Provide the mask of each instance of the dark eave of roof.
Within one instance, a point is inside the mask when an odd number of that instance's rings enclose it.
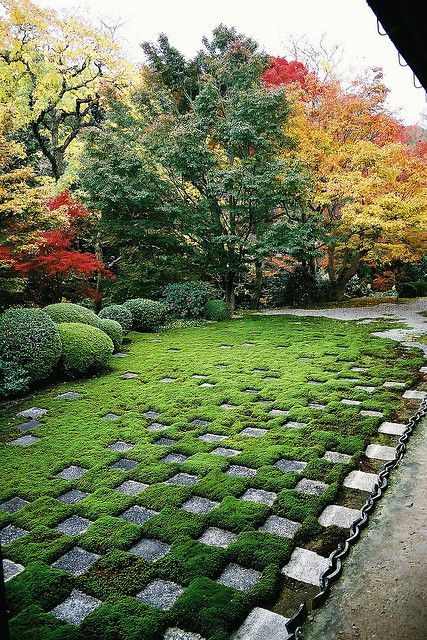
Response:
[[[403,58],[410,67],[427,92],[427,0],[367,0],[367,2],[379,20],[383,29],[388,35]]]

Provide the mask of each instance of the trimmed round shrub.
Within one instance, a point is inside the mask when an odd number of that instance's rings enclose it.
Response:
[[[208,301],[204,308],[204,314],[207,319],[212,320],[219,321],[226,320],[231,318],[231,309],[223,300],[215,299]]]
[[[43,309],[52,319],[55,323],[74,323],[78,322],[100,328],[100,320],[93,310],[73,303],[56,303],[47,306]]]
[[[45,312],[37,309],[24,308],[20,309],[10,309],[3,314],[0,319],[0,358],[6,361],[16,363],[29,378],[31,382],[41,380],[47,377],[52,373],[60,358],[62,348],[60,335],[57,326]]]
[[[75,377],[83,375],[88,372],[102,369],[107,366],[110,358],[114,351],[114,346],[110,337],[99,328],[76,322],[78,323],[59,323],[57,326],[61,337],[63,348],[60,363],[62,371],[69,376]]]
[[[164,305],[159,302],[141,298],[129,299],[123,305],[131,312],[133,320],[133,328],[138,331],[154,331],[162,325],[166,316],[166,309]]]
[[[30,381],[29,377],[21,366],[14,362],[8,362],[0,359],[0,399],[11,397],[24,393],[27,389]]]
[[[118,351],[123,341],[123,330],[121,325],[117,321],[110,319],[102,319],[100,329],[107,334],[111,339],[113,343],[115,352]]]
[[[398,288],[398,293],[401,298],[414,298],[418,296],[418,292],[416,287],[414,283],[408,283],[401,283],[399,287]]]
[[[168,312],[172,315],[179,318],[192,317],[197,317],[201,315],[207,302],[215,297],[216,292],[213,286],[208,283],[202,282],[185,282],[170,284],[166,286],[163,292],[163,298]]]
[[[132,327],[133,322],[133,318],[131,313],[129,309],[122,305],[114,304],[108,306],[104,308],[99,312],[98,317],[102,319],[110,319],[119,322],[123,329],[124,334],[128,333]]]

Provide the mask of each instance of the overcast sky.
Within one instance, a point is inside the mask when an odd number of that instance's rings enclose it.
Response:
[[[408,67],[402,68],[399,64],[396,50],[388,38],[378,35],[375,16],[364,0],[83,0],[33,0],[40,5],[53,8],[80,8],[83,15],[120,17],[124,23],[122,29],[123,43],[128,54],[133,60],[140,61],[144,58],[139,45],[142,41],[155,39],[161,31],[167,34],[171,42],[189,57],[199,49],[202,35],[206,35],[221,22],[255,38],[267,52],[277,55],[283,54],[286,42],[291,34],[298,37],[306,34],[315,42],[325,33],[329,42],[341,42],[344,48],[346,66],[358,69],[380,65],[384,69],[386,85],[390,88],[389,105],[400,119],[407,124],[419,122],[427,107],[424,90],[414,88],[412,72]]]

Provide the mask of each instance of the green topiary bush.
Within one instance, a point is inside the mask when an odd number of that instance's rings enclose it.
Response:
[[[46,306],[43,311],[49,315],[55,323],[74,323],[78,322],[100,328],[100,320],[96,314],[91,309],[72,303],[57,303]]]
[[[408,283],[401,283],[398,288],[398,293],[400,297],[405,298],[414,298],[418,296],[419,295],[415,283],[411,283],[407,282]]]
[[[3,399],[21,394],[27,390],[30,381],[29,377],[21,366],[14,362],[8,362],[0,359],[0,399]]]
[[[124,334],[128,333],[132,327],[133,321],[132,315],[129,309],[122,305],[114,304],[106,307],[101,310],[98,315],[100,319],[110,319],[119,322],[123,329]]]
[[[75,377],[83,375],[89,371],[98,370],[106,367],[110,358],[114,351],[114,346],[110,337],[99,328],[80,323],[58,323],[58,327],[62,342],[63,348],[62,355],[60,363],[62,371],[69,376]]]
[[[221,321],[225,320],[230,319],[232,314],[229,306],[222,300],[215,299],[207,302],[204,308],[204,315],[207,319],[217,321]]]
[[[133,320],[133,328],[138,331],[154,331],[163,324],[166,316],[166,308],[162,303],[142,298],[137,298],[125,301],[124,306],[131,312]]]
[[[209,283],[199,282],[184,282],[182,283],[174,283],[166,286],[163,293],[163,298],[167,309],[173,316],[181,318],[190,317],[197,317],[201,315],[205,305],[210,299],[214,298],[216,291]]]
[[[123,330],[121,325],[117,321],[110,319],[102,319],[100,326],[101,330],[108,335],[111,339],[113,343],[115,352],[118,351],[123,341]]]
[[[51,318],[41,310],[27,308],[7,310],[0,318],[0,358],[5,361],[14,363],[21,368],[21,372],[28,376],[31,382],[37,381],[48,377],[53,371],[59,360],[61,353],[61,338],[57,327]]]

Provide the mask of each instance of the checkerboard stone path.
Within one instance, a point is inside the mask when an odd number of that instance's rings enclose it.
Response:
[[[288,636],[288,632],[286,626],[288,619],[274,612],[256,606],[250,613],[236,633],[232,636],[232,640],[282,640]]]
[[[216,455],[228,457],[233,457],[238,455],[243,452],[242,451],[229,448],[219,447],[210,452],[210,453]]]
[[[227,436],[223,435],[208,433],[205,434],[200,436],[199,435],[198,439],[204,442],[209,442],[207,443],[214,442],[218,442],[227,439]]]
[[[343,482],[343,486],[352,489],[368,492],[370,493],[373,489],[379,477],[375,474],[365,472],[358,470],[352,470],[346,477]]]
[[[58,500],[67,504],[73,504],[77,503],[87,497],[90,494],[76,489],[73,489],[57,497]]]
[[[230,465],[229,469],[226,472],[226,474],[233,477],[237,477],[248,478],[256,476],[258,470],[240,465]]]
[[[120,517],[134,524],[142,526],[143,524],[156,515],[158,515],[158,512],[153,510],[142,507],[138,505],[134,505],[122,513]]]
[[[186,460],[188,456],[184,455],[185,454],[174,453],[170,453],[160,460],[165,463],[181,463]]]
[[[193,485],[197,482],[198,478],[197,476],[185,473],[179,473],[165,481],[165,484],[168,484],[184,486],[189,486]]]
[[[248,427],[241,431],[239,435],[250,437],[260,437],[265,435],[268,431],[267,429],[250,427]]]
[[[89,552],[79,547],[75,547],[61,557],[51,565],[52,568],[62,570],[75,576],[79,576],[86,572],[100,557],[98,554]]]
[[[190,513],[201,515],[208,513],[220,505],[215,501],[195,495],[190,498],[182,505],[182,509]]]
[[[29,504],[29,502],[17,496],[16,496],[0,504],[0,510],[6,513],[11,514],[15,513],[21,509],[25,506]]]
[[[55,529],[62,533],[69,536],[73,536],[81,534],[85,532],[93,522],[87,518],[81,517],[77,515],[73,515],[64,521],[58,524]]]
[[[396,449],[393,447],[376,444],[369,444],[365,451],[365,454],[368,458],[388,461],[394,459],[396,454]]]
[[[88,469],[75,465],[71,465],[65,468],[61,471],[56,474],[56,477],[61,478],[65,480],[70,480],[70,481],[78,479],[86,473]]]
[[[265,532],[277,535],[282,537],[293,538],[302,525],[298,522],[295,522],[285,518],[274,515],[270,515],[267,519],[263,525],[259,529],[259,531]]]
[[[78,590],[74,589],[66,600],[53,609],[50,613],[56,618],[62,621],[75,626],[79,626],[87,616],[102,604],[101,601]]]
[[[123,458],[115,462],[110,465],[109,464],[109,469],[124,471],[128,471],[133,469],[134,468],[139,464],[137,461]]]
[[[228,531],[215,527],[208,527],[199,539],[199,542],[203,543],[210,546],[217,546],[222,548],[226,548],[237,540],[238,536]]]
[[[200,634],[184,631],[176,627],[169,627],[163,636],[163,640],[206,640]]]
[[[15,577],[24,571],[25,567],[22,565],[14,562],[8,559],[4,558],[2,562],[3,565],[4,581],[7,582]]]
[[[323,527],[334,526],[345,528],[349,528],[352,524],[360,515],[360,511],[343,506],[337,505],[328,505],[319,517],[319,522]]]
[[[380,411],[372,410],[361,410],[360,413],[361,416],[366,417],[383,417],[384,413]]]
[[[12,525],[8,525],[0,531],[0,541],[2,545],[7,545],[18,540],[24,536],[28,534],[28,531],[19,527]]]
[[[301,492],[320,496],[325,492],[328,487],[328,485],[322,482],[305,478],[303,478],[296,484],[295,490]]]
[[[127,443],[123,441],[117,441],[106,447],[112,451],[124,451],[131,450],[134,446],[134,445]]]
[[[161,423],[155,422],[150,424],[146,427],[148,431],[154,432],[158,432],[167,430],[169,428],[168,426]]]
[[[277,498],[277,494],[276,493],[254,488],[249,488],[241,497],[240,499],[243,500],[260,504],[263,504],[271,506]]]
[[[298,581],[319,586],[320,575],[324,572],[329,565],[328,559],[314,552],[304,548],[296,547],[293,552],[289,561],[282,569],[283,574]]]
[[[415,400],[420,401],[426,398],[427,397],[427,393],[426,391],[414,390],[408,390],[406,391],[405,391],[402,397],[406,400]]]
[[[383,422],[378,429],[378,432],[390,435],[401,436],[404,432],[407,426],[403,423],[387,422]]]
[[[129,553],[143,557],[147,560],[151,561],[155,561],[163,557],[169,553],[171,546],[158,540],[146,538],[143,538],[129,549]]]
[[[307,463],[303,461],[290,460],[286,459],[280,459],[274,464],[278,469],[284,473],[293,472],[301,472],[307,465]]]
[[[154,580],[143,589],[136,597],[143,602],[156,608],[166,611],[170,610],[177,599],[184,591],[184,587],[173,582],[162,580]]]
[[[255,570],[246,568],[234,563],[230,563],[224,570],[217,580],[218,583],[243,591],[248,591],[254,587],[261,577],[261,573]]]
[[[118,414],[112,413],[108,413],[104,415],[103,414],[102,419],[107,420],[115,420],[119,418],[120,417]]]
[[[342,463],[346,464],[350,462],[352,456],[345,454],[337,452],[331,451],[326,451],[323,457],[323,459],[333,463]]]
[[[115,491],[128,495],[136,495],[147,488],[149,485],[137,481],[131,480],[127,480],[115,488]]]

